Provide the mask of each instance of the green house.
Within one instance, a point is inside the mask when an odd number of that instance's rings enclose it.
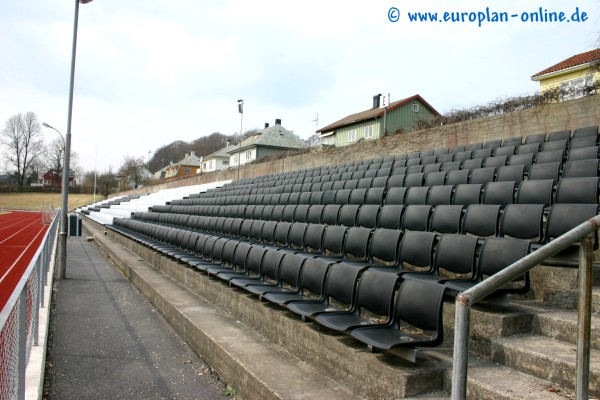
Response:
[[[321,144],[338,147],[352,144],[362,140],[370,140],[380,138],[400,130],[405,132],[414,131],[417,121],[441,115],[418,94],[380,107],[380,95],[374,96],[372,109],[350,115],[322,128],[316,131],[320,136]]]

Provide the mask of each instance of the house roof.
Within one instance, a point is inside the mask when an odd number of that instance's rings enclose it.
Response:
[[[590,63],[594,61],[600,60],[600,48],[575,55],[564,60],[533,75],[532,78],[534,80],[539,77],[553,73],[567,69],[573,68],[579,66],[586,66]]]
[[[220,149],[204,157],[204,161],[209,160],[207,159],[220,158],[218,157],[225,158],[229,158],[229,153],[233,151],[236,147],[236,145],[231,145]]]
[[[306,143],[299,137],[292,132],[286,129],[279,124],[276,124],[262,130],[260,134],[245,139],[240,145],[230,146],[233,147],[228,153],[234,153],[242,150],[246,148],[255,146],[257,147],[261,146],[288,149],[298,149],[307,147]]]
[[[182,166],[182,165],[189,166],[199,166],[201,159],[195,155],[195,154],[192,150],[191,154],[186,154],[186,156],[181,160],[177,163],[177,165]]]
[[[346,117],[339,120],[316,131],[316,132],[321,133],[333,130],[340,127],[359,122],[384,116],[385,108],[374,108],[368,110],[346,116]],[[387,108],[387,112],[390,112],[414,100],[419,100],[432,112],[436,115],[440,115],[437,111],[418,94],[401,100],[399,100],[391,103]]]

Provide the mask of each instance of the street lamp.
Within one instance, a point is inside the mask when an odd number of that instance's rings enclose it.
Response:
[[[61,195],[62,200],[61,209],[60,229],[59,238],[59,260],[58,279],[64,279],[66,275],[67,238],[68,197],[70,160],[71,130],[75,69],[77,39],[79,8],[79,4],[87,4],[94,0],[75,0],[71,62],[70,79],[68,107],[67,126],[65,145],[65,152],[63,166],[62,186]]]
[[[237,173],[237,181],[239,182],[240,178],[239,173],[240,175],[241,153],[242,134],[243,122],[243,110],[244,100],[240,99],[236,102],[238,102],[238,110],[240,114],[240,124],[239,139],[238,152]]]
[[[65,148],[66,144],[65,139],[63,135],[60,131],[49,124],[45,122],[43,122],[42,125],[47,128],[54,130],[55,132],[59,134],[63,142],[62,152],[61,150],[62,156],[60,153],[59,156],[58,165],[60,168],[61,163],[61,159],[60,161],[61,156],[64,157],[65,152]],[[60,171],[56,171],[57,173]]]

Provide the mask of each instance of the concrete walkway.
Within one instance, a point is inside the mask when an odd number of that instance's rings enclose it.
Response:
[[[94,243],[79,237],[71,237],[68,241],[67,279],[55,283],[45,381],[44,399],[224,399],[225,385],[211,371],[207,364],[190,348],[152,306],[110,263]]]

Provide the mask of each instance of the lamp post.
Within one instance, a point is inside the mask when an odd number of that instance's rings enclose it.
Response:
[[[59,168],[61,164],[61,162],[60,157],[64,157],[65,152],[65,148],[66,144],[65,138],[61,132],[60,131],[49,124],[45,122],[43,122],[42,125],[47,128],[54,130],[57,134],[58,133],[61,138],[63,142],[62,151],[61,150],[62,156],[60,153],[58,162]],[[59,172],[57,171],[56,171],[57,173]]]
[[[59,258],[58,279],[65,279],[66,275],[67,239],[68,196],[69,183],[71,132],[73,100],[75,68],[77,40],[79,4],[87,4],[93,0],[75,0],[75,4],[72,47],[69,94],[68,106],[67,127],[65,145],[65,152],[63,166],[62,186],[61,197],[62,201],[61,208],[60,228],[59,239]]]
[[[243,110],[244,100],[239,98],[238,103],[238,110],[240,114],[240,125],[239,138],[238,153],[237,174],[237,181],[239,182],[240,178],[239,173],[240,175],[241,153],[242,134],[243,124]]]

